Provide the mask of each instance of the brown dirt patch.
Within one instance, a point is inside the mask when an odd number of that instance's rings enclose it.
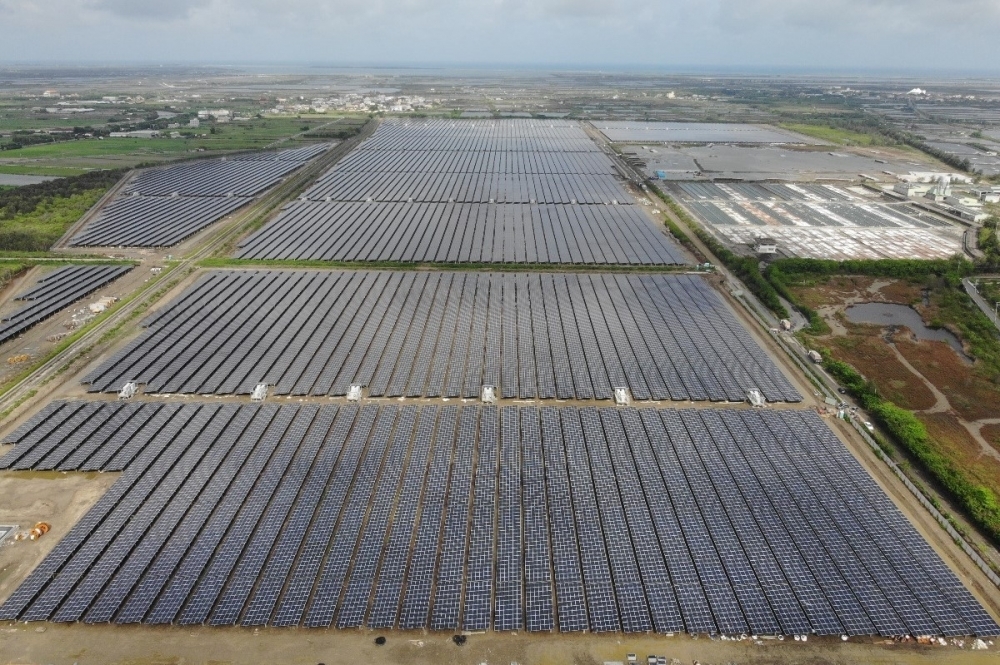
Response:
[[[938,414],[917,414],[918,418],[924,423],[933,442],[952,460],[969,474],[976,482],[992,489],[994,493],[1000,495],[1000,461],[983,454],[979,444],[959,422],[957,417],[951,414],[940,413]]]
[[[38,540],[6,541],[0,549],[0,601],[6,599],[27,575],[106,491],[118,477],[118,473],[92,473],[26,472],[0,471],[0,523],[18,525],[23,532],[39,521],[50,523],[51,531]],[[0,445],[0,453],[10,449]],[[5,651],[0,645],[0,655]]]
[[[867,663],[919,665],[996,663],[996,648],[978,652],[951,646],[925,646],[875,638],[856,637],[845,643],[838,636],[824,637],[809,636],[808,642],[767,640],[734,642],[679,635],[568,634],[490,633],[470,636],[464,646],[455,646],[448,632],[427,633],[403,631],[258,629],[252,630],[239,627],[45,624],[43,633],[36,633],[37,623],[3,626],[4,662],[25,663],[104,663],[110,665],[166,665],[201,663],[256,665],[288,664],[295,665],[378,663],[382,665],[467,665],[473,663],[529,663],[533,665],[599,665],[604,662],[625,662],[627,653],[636,653],[644,664],[647,654],[656,654],[685,663],[755,663],[773,665],[841,665],[849,663]],[[375,646],[373,637],[383,633],[388,640],[384,646]]]
[[[923,301],[923,289],[922,285],[899,281],[893,281],[879,289],[879,295],[887,302],[912,305]]]
[[[992,445],[995,449],[1000,450],[1000,425],[986,425],[981,428],[980,432],[984,439]]]
[[[986,418],[1000,417],[1000,388],[979,375],[972,366],[958,356],[953,349],[944,342],[928,341],[913,342],[897,335],[896,345],[905,358],[947,397],[953,409],[965,419],[971,421]]]
[[[901,407],[913,410],[921,410],[931,408],[936,402],[935,397],[927,387],[901,363],[880,336],[874,336],[870,334],[853,334],[829,339],[832,355],[838,360],[848,363],[857,368],[867,377],[875,381],[878,388],[885,396]]]
[[[863,276],[834,276],[825,282],[806,286],[793,286],[788,288],[799,301],[813,309],[834,305],[842,305],[846,303],[869,302],[886,302],[910,305],[921,302],[923,288],[922,284],[912,284],[908,282]]]

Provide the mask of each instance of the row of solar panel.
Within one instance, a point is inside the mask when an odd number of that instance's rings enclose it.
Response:
[[[338,163],[337,172],[405,172],[450,173],[549,174],[568,174],[597,175],[614,173],[614,165],[603,153],[591,152],[442,151],[386,150],[355,150]]]
[[[191,162],[163,168],[143,171],[127,184],[124,190],[125,194],[135,194],[147,196],[252,197],[277,183],[283,177],[301,166],[301,162],[212,160]]]
[[[303,163],[309,161],[315,157],[330,149],[333,144],[329,143],[316,143],[297,148],[284,150],[276,152],[257,152],[236,156],[228,159],[235,161],[264,161],[297,162]]]
[[[757,201],[774,200],[801,201],[805,200],[818,201],[843,201],[862,198],[861,196],[853,195],[837,186],[803,183],[731,183],[685,182],[671,185],[671,189],[696,200],[707,199],[736,200],[748,199]]]
[[[644,143],[650,142],[681,143],[749,143],[797,143],[819,145],[824,145],[823,141],[772,126],[737,123],[665,122],[620,121],[601,120],[593,123],[610,141]]]
[[[482,385],[496,385],[504,398],[611,399],[613,387],[626,386],[637,400],[745,400],[747,390],[757,388],[771,401],[800,401],[799,395],[701,277],[657,275],[508,274],[365,271],[218,271],[206,274],[173,303],[146,323],[147,331],[84,378],[97,391],[118,391],[126,381],[137,381],[154,393],[249,394],[259,382],[273,385],[277,394],[345,395],[352,384],[365,386],[371,396],[479,397]]]
[[[243,155],[230,159],[191,162],[144,171],[125,186],[124,193],[111,201],[69,243],[74,246],[119,246],[162,247],[176,245],[250,202],[250,198],[271,187],[309,160],[329,149],[331,144],[323,143],[290,150]]]
[[[0,343],[8,341],[130,271],[133,266],[90,265],[86,266],[74,265],[60,268],[39,279],[35,287],[15,298],[31,303],[9,314],[3,318],[4,323],[0,327]]]
[[[679,248],[647,218],[637,206],[569,205],[542,206],[445,203],[323,203],[300,201],[288,205],[271,223],[241,242],[237,257],[249,259],[308,259],[313,260],[481,263],[517,263],[663,265],[688,263]]]
[[[630,204],[632,198],[613,175],[543,174],[507,174],[491,172],[465,173],[360,171],[344,172],[332,170],[307,191],[304,197],[310,200],[359,201],[460,202],[483,203]]]
[[[102,622],[385,627],[482,630],[673,632],[740,634],[996,635],[1000,629],[815,414],[803,411],[693,410],[497,407],[138,404],[58,402],[12,434],[17,467],[72,468],[125,468],[122,476],[0,608],[0,619]]]
[[[948,223],[926,216],[916,217],[892,206],[869,203],[818,203],[789,202],[762,204],[758,202],[708,202],[694,201],[687,204],[704,219],[713,225],[730,226],[746,225],[775,227],[780,226],[800,229],[805,227],[856,228],[871,228],[875,229],[890,228],[949,228]]]
[[[439,120],[419,121],[385,120],[379,126],[375,134],[358,148],[365,151],[392,150],[492,152],[599,152],[599,148],[589,138],[577,122],[565,121],[505,120],[473,121],[443,121]]]
[[[115,199],[103,208],[95,219],[86,225],[83,231],[71,239],[70,244],[74,246],[118,246],[163,247],[175,245],[249,203],[249,199],[242,197],[156,197],[128,196]]]

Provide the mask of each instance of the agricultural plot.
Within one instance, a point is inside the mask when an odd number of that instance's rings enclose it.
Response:
[[[625,143],[731,143],[754,144],[789,143],[823,145],[823,141],[771,126],[735,123],[659,122],[619,121],[600,120],[593,123],[596,128],[602,132],[609,141]]]
[[[682,199],[690,210],[731,244],[749,244],[762,235],[777,240],[779,248],[792,256],[840,260],[854,259],[915,258],[925,259],[946,258],[962,251],[961,232],[951,224],[931,216],[919,214],[906,204],[887,204],[858,195],[847,189],[831,185],[777,183],[746,183],[728,184],[691,182],[671,185],[671,190]]]
[[[363,385],[371,396],[479,397],[483,385],[493,385],[504,398],[610,399],[614,387],[628,387],[636,400],[745,400],[747,391],[756,388],[770,401],[801,401],[799,395],[702,278],[692,276],[503,274],[365,271],[217,271],[205,275],[176,301],[146,322],[147,331],[84,379],[95,391],[116,391],[127,381],[138,381],[150,393],[248,394],[260,383],[268,383],[278,395],[345,395],[352,385]]]
[[[3,322],[0,326],[0,343],[8,341],[132,270],[132,266],[66,266],[42,277],[33,288],[15,297],[16,300],[29,302],[25,306],[3,318]]]
[[[772,635],[997,635],[999,628],[815,414],[797,411],[684,410],[449,406],[262,405],[56,402],[8,437],[17,444],[0,465],[17,469],[124,469],[122,476],[0,607],[0,619],[133,623],[515,631],[672,632]]]
[[[485,122],[453,121],[383,122],[375,134],[323,176],[299,200],[289,205],[268,225],[241,243],[238,258],[356,261],[671,264],[686,262],[682,253],[633,202],[611,163],[576,123],[510,120]]]
[[[287,175],[329,148],[331,144],[318,144],[296,149],[270,153],[257,153],[226,159],[193,162],[142,172],[79,233],[69,241],[71,246],[116,246],[163,247],[177,244],[251,202],[254,196],[272,187]]]

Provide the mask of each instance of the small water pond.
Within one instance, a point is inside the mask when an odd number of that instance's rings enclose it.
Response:
[[[864,323],[885,326],[905,326],[919,339],[924,340],[943,341],[947,343],[962,357],[967,358],[957,337],[946,329],[933,329],[926,326],[918,312],[909,306],[890,303],[879,303],[873,302],[849,306],[845,311],[848,320],[854,323]]]

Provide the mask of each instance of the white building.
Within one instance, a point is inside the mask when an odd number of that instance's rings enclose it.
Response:
[[[893,191],[904,196],[911,197],[917,197],[922,196],[930,190],[931,185],[923,183],[903,182],[901,183],[896,183],[893,187]]]
[[[775,239],[767,237],[756,237],[750,248],[758,254],[770,255],[777,254],[777,242]]]

